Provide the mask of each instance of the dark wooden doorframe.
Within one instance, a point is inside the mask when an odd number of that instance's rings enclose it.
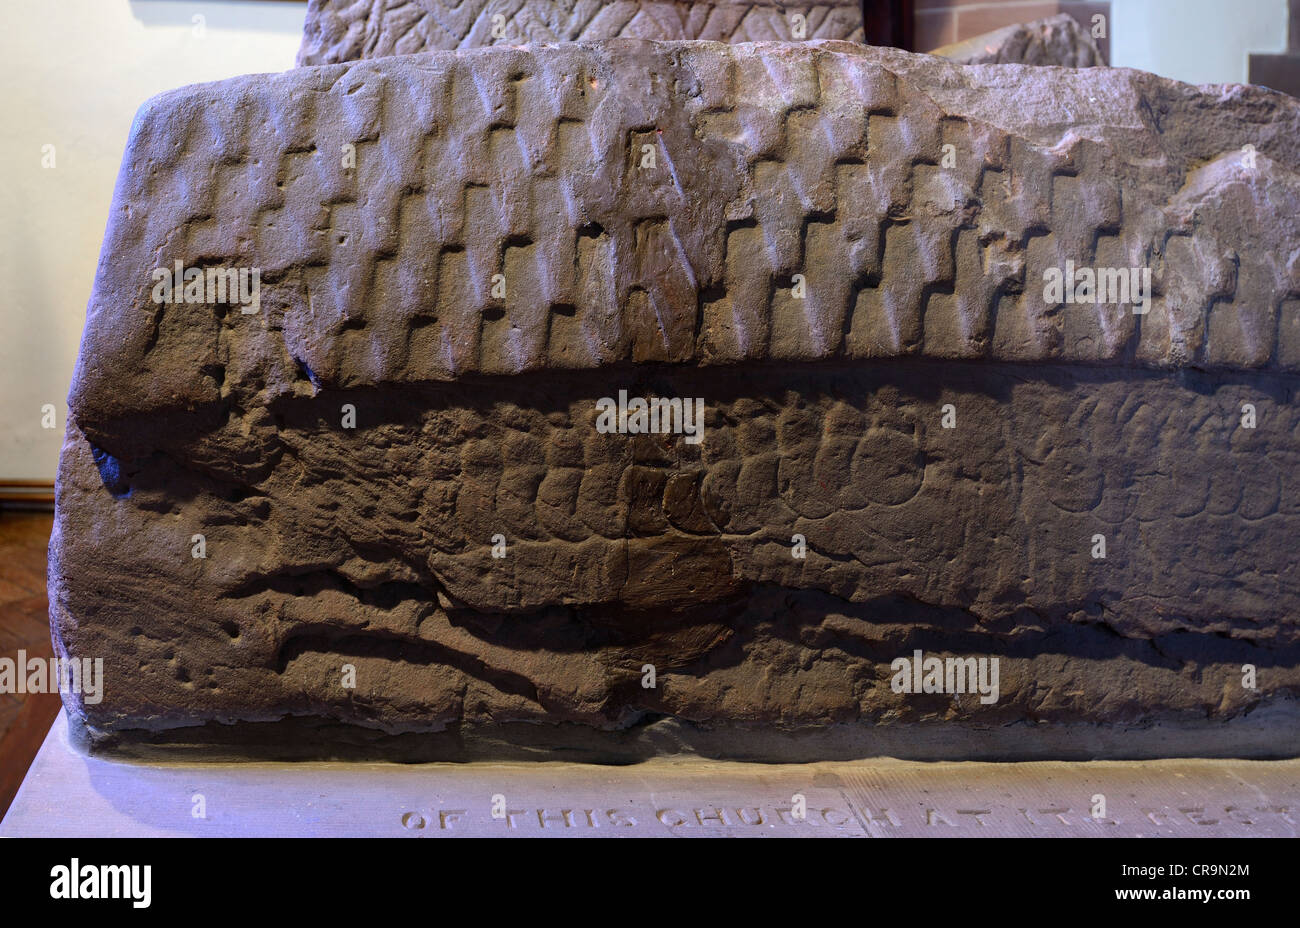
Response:
[[[914,51],[914,0],[861,0],[866,44],[899,48]]]

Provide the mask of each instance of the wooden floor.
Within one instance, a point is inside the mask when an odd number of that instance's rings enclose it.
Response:
[[[50,513],[16,512],[0,508],[0,656],[16,660],[21,649],[30,657],[52,657],[46,590],[46,558],[53,517]],[[62,704],[57,693],[19,695],[0,692],[0,817],[7,810],[32,760]]]

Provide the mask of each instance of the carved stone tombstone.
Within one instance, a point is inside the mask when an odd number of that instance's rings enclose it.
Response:
[[[71,394],[49,574],[58,653],[105,660],[103,700],[66,697],[92,743],[118,747],[180,742],[264,755],[497,756],[545,747],[573,757],[633,757],[678,749],[773,759],[962,751],[965,756],[1282,753],[1295,750],[1294,698],[1300,683],[1300,410],[1300,102],[1253,87],[1196,88],[1132,71],[963,67],[932,57],[836,42],[746,44],[619,42],[438,52],[229,80],[161,94],[139,112],[124,157]]]

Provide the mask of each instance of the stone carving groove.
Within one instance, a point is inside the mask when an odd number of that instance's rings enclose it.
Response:
[[[310,0],[298,64],[317,65],[429,51],[473,48],[489,45],[603,40],[620,37],[662,40],[698,39],[731,43],[804,39],[865,40],[860,4],[847,0],[788,5],[767,0],[716,0],[707,3],[690,0],[462,0],[456,4],[446,0]]]
[[[223,726],[350,724],[409,745],[517,723],[565,723],[569,748],[600,731],[634,754],[653,751],[656,727],[670,723],[787,732],[843,726],[850,751],[870,750],[873,727],[945,720],[984,724],[1226,720],[1288,708],[1300,683],[1300,588],[1290,542],[1300,530],[1295,374],[1300,363],[1300,103],[1256,88],[1198,89],[1134,72],[961,68],[934,58],[833,42],[737,46],[621,40],[603,44],[436,53],[227,81],[163,94],[140,111],[124,161],[72,391],[51,567],[52,617],[62,653],[107,658],[105,701],[71,705],[94,738],[224,738]],[[914,650],[992,654],[1002,659],[1002,699],[903,698],[889,689],[890,661]],[[704,440],[597,432],[596,402],[618,394],[704,399]],[[1048,302],[1041,272],[1063,265],[1153,269],[1150,308]],[[154,268],[259,267],[259,309],[152,301]],[[1257,691],[1227,685],[1245,662],[1269,668]],[[1244,403],[1268,427],[1238,429]],[[342,664],[357,668],[356,690],[337,685]],[[193,532],[205,534],[207,558],[189,556]],[[1088,556],[1094,534],[1107,536],[1107,558]],[[656,666],[659,686],[642,688],[643,665]],[[807,558],[791,557],[792,535],[806,537]],[[343,404],[354,407],[357,429],[340,428]],[[945,403],[956,409],[957,428],[939,425]],[[332,751],[356,733],[315,740]],[[765,740],[750,753],[787,756]]]

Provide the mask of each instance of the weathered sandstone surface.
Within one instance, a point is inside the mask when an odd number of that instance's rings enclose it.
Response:
[[[895,753],[1021,756],[1168,753],[1296,753],[1300,666],[1300,380],[1300,101],[1253,87],[1192,87],[1132,71],[953,65],[936,58],[833,42],[749,44],[618,42],[432,53],[243,78],[169,92],[145,105],[132,128],[88,313],[61,467],[49,586],[59,652],[106,661],[103,702],[66,701],[96,744],[172,742],[292,755],[484,756],[530,746],[610,759],[685,748],[760,758]],[[914,653],[999,661],[999,695],[895,692],[891,662]],[[598,403],[627,395],[703,399],[703,437],[599,431]],[[1151,269],[1147,311],[1049,298],[1044,272],[1066,268]],[[258,269],[258,303],[157,301],[156,269]]]
[[[430,51],[465,49],[499,44],[516,45],[627,38],[655,40],[705,40],[731,43],[811,39],[864,41],[862,9],[857,0],[828,0],[818,3],[779,3],[768,0],[516,0],[310,0],[297,64],[316,65]]]
[[[1009,26],[936,49],[930,53],[961,64],[984,64],[1007,63],[1077,67],[1103,66],[1107,63],[1090,32],[1069,14],[1062,14],[1028,23]]]

